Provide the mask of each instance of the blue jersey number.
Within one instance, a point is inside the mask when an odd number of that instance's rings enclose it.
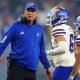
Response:
[[[72,54],[74,50],[74,39],[73,34],[70,34],[70,43],[69,50]]]

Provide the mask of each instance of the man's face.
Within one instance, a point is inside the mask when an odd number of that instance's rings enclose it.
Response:
[[[28,9],[24,11],[24,15],[26,18],[26,19],[31,21],[35,20],[35,19],[37,15],[37,11],[36,11],[32,8],[28,8]]]

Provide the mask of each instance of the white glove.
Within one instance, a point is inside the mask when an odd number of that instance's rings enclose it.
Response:
[[[51,55],[52,51],[51,53],[52,50],[46,50],[46,54],[49,55]]]
[[[74,76],[70,76],[68,80],[73,80],[74,78]]]

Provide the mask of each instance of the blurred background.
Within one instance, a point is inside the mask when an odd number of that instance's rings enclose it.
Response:
[[[68,23],[71,27],[72,26],[73,29],[75,29],[74,25],[73,24],[74,21],[77,16],[80,15],[80,0],[0,0],[0,39],[2,38],[9,27],[9,25],[10,25],[15,22],[15,21],[20,19],[21,15],[23,14],[25,3],[33,2],[37,4],[39,8],[38,15],[37,20],[38,18],[38,21],[43,27],[45,39],[45,45],[46,49],[47,49],[51,48],[50,33],[51,29],[45,25],[47,13],[49,10],[55,6],[61,6],[67,9],[69,13],[70,19]],[[7,62],[6,58],[9,54],[10,50],[10,43],[9,45],[4,52],[3,57],[4,55],[4,63],[1,63],[0,66],[0,80],[6,80],[7,72]],[[37,80],[46,80],[45,77],[45,71],[42,65],[40,64],[42,63],[39,63],[37,73]]]

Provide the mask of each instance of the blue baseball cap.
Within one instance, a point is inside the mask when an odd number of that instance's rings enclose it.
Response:
[[[34,3],[29,3],[25,5],[25,9],[32,8],[36,11],[38,10],[38,6]]]

